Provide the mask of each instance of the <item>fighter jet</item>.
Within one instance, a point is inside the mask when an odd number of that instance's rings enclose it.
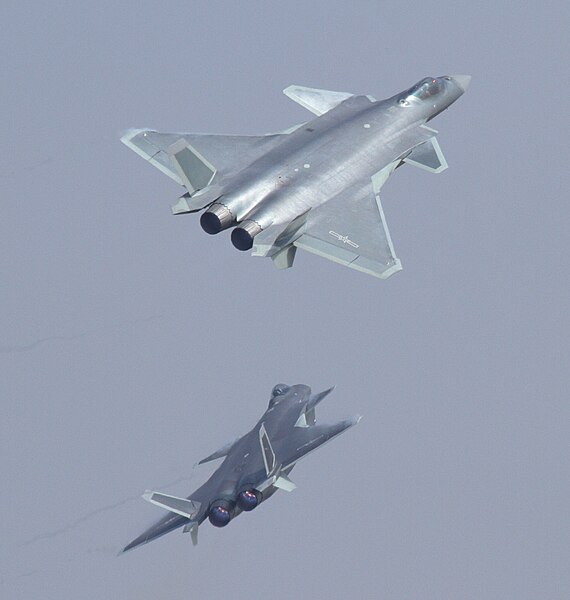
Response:
[[[330,425],[316,424],[315,407],[334,388],[312,395],[310,387],[301,384],[290,386],[279,384],[273,388],[268,408],[252,430],[245,435],[201,460],[201,464],[225,457],[220,466],[205,483],[185,499],[153,491],[144,492],[144,499],[168,511],[167,515],[126,546],[124,552],[151,541],[178,528],[191,533],[192,544],[197,545],[198,526],[207,518],[215,527],[223,527],[242,512],[252,510],[280,489],[290,492],[296,487],[289,477],[290,472],[298,461],[317,448],[354,425],[360,420],[359,416]]]
[[[270,257],[278,268],[292,267],[297,247],[363,272],[383,279],[402,269],[391,241],[379,195],[380,189],[397,167],[408,164],[438,174],[448,166],[437,140],[437,132],[425,124],[458,99],[467,89],[471,77],[463,75],[424,78],[409,89],[381,101],[369,96],[322,90],[293,85],[283,90],[286,95],[316,115],[313,119],[280,133],[257,136],[239,136],[184,133],[161,133],[147,129],[131,130],[121,138],[125,144],[187,190],[172,208],[174,215],[204,211],[199,222],[206,233],[215,234],[232,227],[232,244],[241,251],[252,250],[253,255]]]

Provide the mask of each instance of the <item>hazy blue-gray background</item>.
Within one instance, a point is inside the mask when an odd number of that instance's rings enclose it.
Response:
[[[568,14],[567,3],[457,2],[121,2],[45,3],[7,1],[0,10],[0,90],[2,155],[0,368],[1,381],[1,597],[63,599],[249,598],[269,594],[272,598],[499,599],[567,599],[570,595],[568,350],[569,335]],[[451,168],[438,177],[410,167],[399,170],[383,190],[385,212],[404,271],[384,282],[300,252],[293,270],[278,272],[271,263],[233,250],[228,235],[206,236],[193,216],[171,217],[169,206],[183,190],[118,142],[121,132],[128,127],[243,134],[277,131],[311,116],[280,93],[289,83],[388,97],[427,75],[472,74],[469,93],[433,122]],[[148,487],[186,495],[207,472],[198,471],[189,483],[191,464],[250,427],[265,408],[271,386],[280,381],[338,388],[320,410],[322,421],[362,412],[361,425],[296,467],[294,494],[282,494],[220,531],[205,524],[197,549],[179,531],[117,559],[115,553],[163,513],[138,497]]]

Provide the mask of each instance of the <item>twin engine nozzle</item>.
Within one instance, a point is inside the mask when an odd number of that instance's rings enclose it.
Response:
[[[262,494],[258,490],[252,489],[248,489],[239,493],[237,499],[237,506],[244,511],[248,512],[252,510],[257,507],[262,500]]]
[[[215,202],[203,213],[200,219],[201,226],[205,232],[212,235],[217,234],[235,224],[236,222],[234,215],[224,204]]]
[[[237,496],[235,502],[226,499],[222,499],[214,501],[211,506],[208,515],[209,520],[211,524],[217,527],[223,527],[227,525],[234,516],[236,506],[243,511],[249,512],[258,506],[262,500],[262,494],[257,490],[252,488],[241,491]]]
[[[201,226],[205,232],[212,235],[217,234],[226,229],[233,226],[237,223],[235,216],[227,206],[220,202],[215,202],[203,213],[200,219]],[[253,245],[253,238],[263,230],[254,220],[246,220],[233,230],[231,237],[233,245],[238,249],[244,251],[251,249]]]

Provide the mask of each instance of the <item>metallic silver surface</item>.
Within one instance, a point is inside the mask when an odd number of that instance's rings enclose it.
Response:
[[[238,249],[244,251],[252,249],[254,237],[259,234],[262,230],[261,226],[256,221],[250,220],[244,221],[232,231],[231,239],[234,246]]]
[[[436,138],[437,132],[425,125],[460,97],[470,84],[467,74],[423,79],[408,89],[380,102],[371,97],[296,86],[286,87],[285,94],[318,116],[281,134],[262,136],[222,136],[195,134],[162,134],[150,131],[131,130],[121,140],[162,171],[186,187],[190,195],[181,199],[172,210],[177,214],[193,212],[213,203],[202,216],[202,228],[212,234],[237,224],[231,240],[240,251],[252,248],[252,255],[271,257],[278,268],[292,267],[294,256],[291,247],[301,248],[383,279],[402,268],[395,254],[379,197],[380,188],[399,165],[409,164],[434,173],[442,172],[448,166]]]
[[[235,218],[234,216],[227,206],[221,203],[214,203],[202,214],[200,223],[203,229],[210,234],[216,234],[226,229],[235,224]]]

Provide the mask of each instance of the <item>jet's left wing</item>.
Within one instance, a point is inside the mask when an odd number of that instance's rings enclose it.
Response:
[[[293,242],[295,246],[349,267],[383,279],[402,269],[400,261],[395,254],[378,192],[381,184],[376,186],[373,178],[364,188],[350,190],[334,198],[310,212],[307,217],[304,233]]]

